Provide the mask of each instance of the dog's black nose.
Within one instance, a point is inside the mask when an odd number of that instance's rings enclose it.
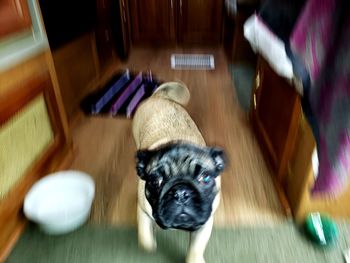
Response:
[[[183,189],[177,189],[174,194],[174,196],[175,200],[179,203],[184,204],[189,200],[190,196],[189,190]]]

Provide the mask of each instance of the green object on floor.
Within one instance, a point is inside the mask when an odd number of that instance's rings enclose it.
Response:
[[[255,69],[253,66],[244,64],[230,64],[229,67],[231,75],[234,85],[237,98],[241,107],[245,112],[249,112],[253,87],[253,83],[255,74]]]
[[[111,263],[168,263],[184,262],[189,239],[185,232],[157,230],[157,238],[158,248],[155,253],[146,253],[138,248],[136,229],[132,227],[128,228],[121,228],[93,225],[85,225],[80,229],[67,235],[57,236],[49,236],[40,232],[36,226],[29,225],[8,259],[7,263]],[[342,251],[350,244],[350,223],[339,223],[339,238],[333,249],[322,249],[311,242],[300,232],[299,227],[290,222],[286,222],[270,227],[213,228],[213,232],[205,253],[206,263],[236,262],[243,263],[293,263],[297,262],[304,263],[335,263],[344,262]]]
[[[310,238],[312,240],[318,244],[318,245],[325,246],[334,244],[337,241],[338,237],[338,229],[336,223],[329,217],[325,215],[323,215],[317,212],[313,213],[310,213],[307,217],[305,221],[305,229],[307,234]]]

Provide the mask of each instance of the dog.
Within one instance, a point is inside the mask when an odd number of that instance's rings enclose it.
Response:
[[[221,178],[220,174],[224,169],[226,161],[224,151],[220,148],[207,146],[197,126],[184,108],[190,98],[189,89],[181,82],[167,82],[159,86],[152,95],[141,103],[137,109],[133,118],[132,131],[137,148],[136,159],[136,170],[139,178],[138,182],[137,221],[139,245],[147,251],[154,251],[156,247],[156,241],[154,235],[155,224],[164,229],[178,229],[190,232],[190,244],[187,252],[186,263],[201,263],[205,262],[203,255],[211,234],[213,223],[213,215],[219,204],[220,200]]]

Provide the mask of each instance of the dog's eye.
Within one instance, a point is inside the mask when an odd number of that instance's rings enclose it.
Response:
[[[211,176],[207,173],[203,172],[205,173],[202,173],[200,177],[198,179],[199,182],[205,184],[207,184],[211,182]]]
[[[153,187],[157,187],[161,186],[162,182],[163,182],[163,178],[161,176],[159,177],[154,178],[148,183]]]

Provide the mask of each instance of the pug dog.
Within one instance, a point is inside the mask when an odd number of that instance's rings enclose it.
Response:
[[[225,156],[222,149],[215,147],[208,147],[197,127],[183,106],[187,105],[190,98],[190,94],[186,86],[179,82],[168,82],[159,86],[152,95],[140,104],[134,116],[132,125],[133,135],[137,147],[136,162],[136,170],[139,177],[138,183],[137,220],[139,245],[148,251],[153,251],[157,248],[154,233],[155,224],[164,229],[178,229],[190,232],[190,244],[187,252],[186,263],[201,263],[205,262],[203,255],[211,234],[213,223],[213,215],[219,204],[220,198],[221,179],[220,174],[224,169],[225,163]]]

